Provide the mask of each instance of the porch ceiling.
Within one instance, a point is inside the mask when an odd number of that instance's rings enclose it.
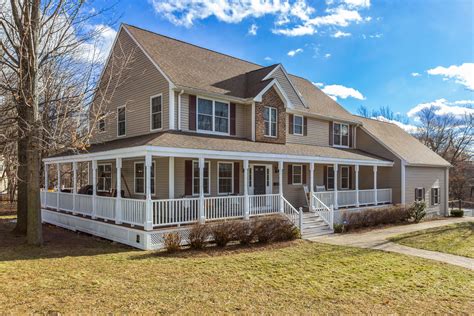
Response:
[[[253,159],[260,157],[269,160],[302,161],[351,163],[392,166],[393,162],[367,153],[359,150],[297,144],[275,144],[258,142],[232,137],[201,135],[195,133],[175,132],[162,132],[127,138],[91,145],[87,150],[79,152],[70,151],[49,157],[45,161],[71,160],[73,155],[102,156],[115,153],[117,157],[121,157],[120,153],[129,152],[129,156],[133,155],[133,148],[136,148],[135,155],[140,149],[142,152],[149,151],[155,152],[158,157],[162,152],[164,156],[174,156],[171,154],[176,152],[176,156],[186,156],[190,157],[207,155],[224,159],[228,156],[234,155],[233,159]]]

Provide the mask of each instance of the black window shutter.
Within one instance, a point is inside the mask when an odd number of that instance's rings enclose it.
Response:
[[[196,96],[194,95],[189,95],[189,130],[191,130],[195,131],[196,129]]]
[[[333,144],[333,122],[329,122],[329,145],[332,146]]]
[[[293,124],[294,122],[294,118],[293,114],[289,114],[289,134],[293,134],[294,132],[294,128]]]
[[[230,135],[236,135],[236,104],[234,103],[230,103]]]
[[[308,131],[306,130],[308,130],[307,125],[308,127],[307,121],[307,117],[304,117],[303,134],[305,136],[307,136]]]
[[[292,184],[292,165],[290,165],[292,164],[288,165],[288,184]]]
[[[302,174],[303,180],[302,178],[302,183],[305,184],[307,183],[307,167],[308,166],[304,165],[302,167],[303,171],[302,169]]]
[[[327,166],[324,166],[323,182],[324,185],[326,190],[328,190],[327,183],[327,172],[328,172],[327,168],[328,170]]]

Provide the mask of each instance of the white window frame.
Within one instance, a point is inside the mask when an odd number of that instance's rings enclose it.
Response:
[[[164,94],[160,93],[159,94],[151,96],[150,97],[150,131],[155,131],[162,130],[163,128],[163,95]],[[152,99],[160,97],[161,99],[161,109],[159,112],[153,113]],[[157,128],[153,128],[153,115],[159,113],[161,117],[161,127]]]
[[[126,110],[126,105],[117,107],[117,137],[125,137],[127,133],[126,132],[126,117],[127,119]],[[120,129],[119,128],[120,123],[119,118],[119,111],[122,109],[124,109],[124,115],[125,117],[123,122],[124,122],[125,127],[125,131],[123,135],[120,135],[119,132]]]
[[[350,126],[349,124],[340,122],[333,122],[333,127],[332,134],[333,140],[332,138],[333,147],[345,148],[349,148],[350,144],[350,134],[351,134],[349,130]],[[348,130],[347,139],[347,145],[342,145],[343,141],[342,142],[343,137],[342,130],[342,126],[347,126],[347,132]],[[340,144],[336,144],[334,140],[335,135],[336,135],[335,131],[335,127],[336,125],[340,125],[340,129],[339,140]]]
[[[235,178],[234,171],[234,162],[223,161],[219,161],[217,164],[217,179],[218,177],[217,183],[217,187],[218,195],[231,195],[235,192],[234,183],[234,176]],[[221,177],[219,171],[220,171],[219,166],[222,164],[230,164],[232,165],[231,174],[231,192],[220,192],[220,185],[219,187]]]
[[[134,180],[133,179],[134,190],[134,194],[137,195],[146,195],[146,170],[145,161],[135,161],[134,164],[133,176]],[[144,192],[137,192],[136,187],[136,179],[137,181],[136,172],[136,168],[137,164],[143,164],[144,170],[144,175],[143,179],[144,183]],[[152,161],[152,165],[153,173],[152,182],[154,182],[153,190],[151,192],[152,195],[157,195],[155,194],[156,188],[156,166],[155,161]]]
[[[425,201],[425,197],[423,193],[424,188],[422,187],[416,187],[415,190],[416,190],[414,198],[415,201]],[[421,190],[421,200],[418,200],[417,197],[417,191],[420,190]]]
[[[110,174],[111,184],[110,190],[99,190],[99,186],[97,182],[96,186],[97,184],[97,192],[110,192],[110,191],[112,188],[113,172],[112,167],[112,163],[100,163],[98,164],[97,165],[97,180],[99,183],[100,179],[100,178],[104,178],[103,188],[104,187],[105,189],[105,178],[99,176],[99,167],[102,166],[110,166],[111,169]]]
[[[293,133],[294,135],[303,136],[304,134],[304,116],[298,115],[293,115]],[[301,125],[298,126],[301,126],[301,133],[296,133],[296,128],[295,128],[297,124],[296,123],[296,118],[301,118]]]
[[[326,190],[329,191],[334,191],[335,189],[335,171],[333,166],[329,166],[327,167],[326,178],[326,186],[327,184]],[[333,180],[333,187],[331,188],[329,188],[329,179],[332,178]],[[331,168],[333,171],[333,176],[331,177],[329,176],[330,172],[329,171]]]
[[[433,197],[433,200],[431,204],[434,206],[436,206],[440,204],[440,188],[438,187],[434,187],[432,188],[431,189],[431,197]],[[435,189],[437,193],[436,197],[436,201],[435,202],[434,195],[434,191]]]
[[[105,115],[103,114],[101,114],[99,119],[98,122],[98,132],[101,133],[105,133],[106,131],[106,124]],[[103,130],[101,127],[102,123],[103,125]]]
[[[199,196],[199,193],[196,193],[194,190],[194,182],[195,178],[197,181],[199,181],[199,177],[196,178],[194,176],[195,172],[195,168],[194,166],[196,162],[199,166],[199,161],[197,160],[192,160],[192,196]],[[204,192],[205,197],[206,196],[210,196],[211,192],[211,165],[210,161],[204,161],[205,165],[208,164],[208,169],[207,167],[208,173],[208,193]]]
[[[263,125],[264,131],[264,136],[266,137],[277,138],[278,136],[278,109],[275,107],[269,106],[265,106],[264,109],[264,111],[268,109],[269,110],[269,114],[268,116],[269,120],[267,121],[265,119],[265,114],[264,117],[264,127]],[[272,111],[274,110],[276,113],[275,118],[276,116],[276,121],[274,122],[272,120],[271,110]],[[265,130],[265,126],[266,122],[270,123],[269,124],[269,130],[270,134],[267,134]],[[275,135],[272,135],[272,123],[275,123]]]
[[[230,117],[231,113],[230,112],[230,102],[222,100],[217,99],[213,99],[199,96],[197,96],[196,101],[196,131],[199,133],[213,134],[220,135],[230,135]],[[210,101],[212,102],[212,130],[207,130],[199,129],[199,101],[200,99]],[[217,102],[227,104],[228,109],[227,126],[227,133],[223,132],[216,131],[215,128],[215,122],[216,118],[215,111],[215,103]]]
[[[349,190],[350,188],[350,167],[348,166],[341,166],[340,178],[341,190]],[[347,187],[343,187],[343,169],[347,169]]]
[[[303,165],[299,164],[293,164],[292,167],[292,184],[295,185],[302,185],[304,181],[303,180]],[[296,182],[295,179],[295,168],[299,168],[298,167],[300,168],[300,182]]]

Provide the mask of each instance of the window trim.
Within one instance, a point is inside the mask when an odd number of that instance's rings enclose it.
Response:
[[[327,166],[326,177],[326,191],[334,191],[335,189],[335,171],[333,166]],[[329,173],[329,169],[332,169],[333,171],[333,176],[331,177],[333,180],[333,187],[331,188],[329,188],[329,178],[330,180]]]
[[[211,162],[207,160],[206,159],[203,163],[208,164],[208,188],[209,192],[208,193],[204,193],[204,196],[210,196],[211,194]],[[194,178],[195,180],[194,174],[195,170],[194,165],[196,163],[198,163],[199,166],[199,160],[192,160],[192,196],[199,196],[199,193],[195,193],[194,188]]]
[[[218,99],[214,99],[201,96],[196,96],[196,132],[201,133],[207,134],[224,135],[230,135],[230,121],[231,119],[230,114],[231,116],[230,109],[230,102]],[[208,101],[212,101],[212,130],[207,130],[199,129],[199,99],[208,100]],[[227,104],[228,108],[228,115],[227,119],[228,123],[227,129],[228,131],[227,133],[215,131],[215,118],[216,120],[215,111],[215,103],[217,102]]]
[[[139,161],[135,161],[134,164],[133,175],[134,181],[133,179],[134,190],[134,194],[137,195],[142,195],[142,196],[146,195],[146,169],[145,162],[146,161],[143,160]],[[144,191],[143,193],[139,192],[137,192],[136,187],[136,165],[138,164],[143,164],[144,166],[144,175],[143,179],[144,183]],[[152,166],[154,174],[153,181],[155,185],[153,187],[155,192],[152,191],[151,194],[152,196],[156,196],[156,170],[156,166],[155,161],[152,160]]]
[[[341,190],[349,190],[350,188],[350,167],[348,166],[341,166],[340,179],[340,184]],[[347,185],[348,185],[345,189],[343,186],[343,174],[342,170],[344,169],[346,169],[348,170],[347,175]]]
[[[112,188],[113,173],[112,168],[112,163],[98,163],[97,166],[97,174],[99,171],[99,166],[110,166],[111,170],[110,174],[111,184],[110,190],[99,190],[98,187],[99,187],[98,183],[96,184],[97,188],[96,191],[99,192],[110,192],[110,191]],[[101,178],[98,173],[97,175],[97,180],[99,183],[99,178]],[[104,187],[105,189],[105,184]]]
[[[303,136],[304,134],[304,116],[300,115],[295,115],[294,113],[293,118],[293,135]],[[301,118],[301,133],[296,133],[296,129],[295,128],[297,124],[296,123],[296,117]]]
[[[292,185],[302,185],[303,183],[303,165],[301,164],[293,164],[292,167]],[[295,167],[299,167],[300,169],[300,177],[301,181],[300,182],[296,182],[295,179]]]
[[[163,103],[164,105],[163,98],[163,93],[161,93],[154,95],[150,96],[149,107],[150,105],[150,131],[158,131],[163,129]],[[161,111],[159,112],[161,117],[161,126],[162,127],[153,129],[153,115],[152,100],[157,97],[161,97]]]
[[[414,198],[415,202],[420,201],[425,201],[425,197],[423,193],[424,189],[424,187],[416,187],[415,190],[415,194]],[[417,197],[417,190],[421,190],[421,200],[418,200]]]
[[[217,164],[217,194],[220,195],[227,196],[225,195],[230,195],[234,194],[235,190],[234,185],[234,181],[235,177],[234,172],[234,162],[226,161],[218,161]],[[232,165],[231,170],[232,175],[231,176],[231,191],[230,193],[226,192],[220,192],[219,184],[221,178],[219,172],[219,166],[222,164],[230,164]]]
[[[106,131],[106,124],[105,115],[103,114],[101,114],[98,121],[98,133],[101,134],[105,133]],[[103,122],[103,131],[101,128],[101,122]]]
[[[432,193],[431,191],[431,197],[433,197],[433,201],[430,201],[433,203],[430,203],[434,206],[440,205],[440,188],[438,187],[432,187],[431,189]],[[437,200],[435,204],[434,197],[434,190],[437,190]]]
[[[346,123],[338,122],[334,121],[332,125],[333,125],[332,134],[333,139],[332,140],[333,147],[342,148],[349,148],[350,146],[350,125]],[[347,137],[348,141],[348,145],[342,145],[342,136],[343,138],[342,132],[339,136],[340,140],[340,145],[335,144],[334,140],[335,132],[335,125],[339,125],[341,126],[340,130],[342,131],[342,127],[343,125],[347,126],[348,132]]]
[[[271,135],[272,127],[271,129],[272,124],[271,117],[271,113],[269,113],[269,129],[270,135],[267,135],[265,129],[265,121],[266,123],[265,116],[264,117],[264,135],[265,137],[276,138],[278,137],[278,110],[276,107],[270,106],[266,106],[264,107],[264,111],[267,109],[271,110],[275,110],[276,114],[275,129],[275,136]]]
[[[125,105],[117,107],[117,137],[125,137],[127,133],[126,132],[126,121],[127,117],[126,112],[126,106]],[[124,115],[125,117],[124,121],[125,127],[125,133],[122,135],[119,134],[119,111],[120,109],[124,109]]]

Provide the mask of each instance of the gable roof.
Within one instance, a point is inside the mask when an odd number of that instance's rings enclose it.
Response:
[[[386,146],[391,151],[405,161],[409,165],[432,166],[449,167],[450,163],[434,152],[411,135],[395,124],[387,122],[361,117],[357,118],[362,121],[363,125],[362,128],[378,141]]]
[[[123,26],[127,31],[140,45],[153,60],[167,75],[175,85],[234,97],[253,99],[273,80],[264,78],[279,66],[279,64],[264,67],[260,65],[191,44],[133,26],[125,24]],[[287,75],[294,87],[300,92],[306,106],[296,106],[298,110],[319,115],[331,119],[340,119],[346,121],[359,123],[353,116],[340,105],[307,80],[293,75]]]

